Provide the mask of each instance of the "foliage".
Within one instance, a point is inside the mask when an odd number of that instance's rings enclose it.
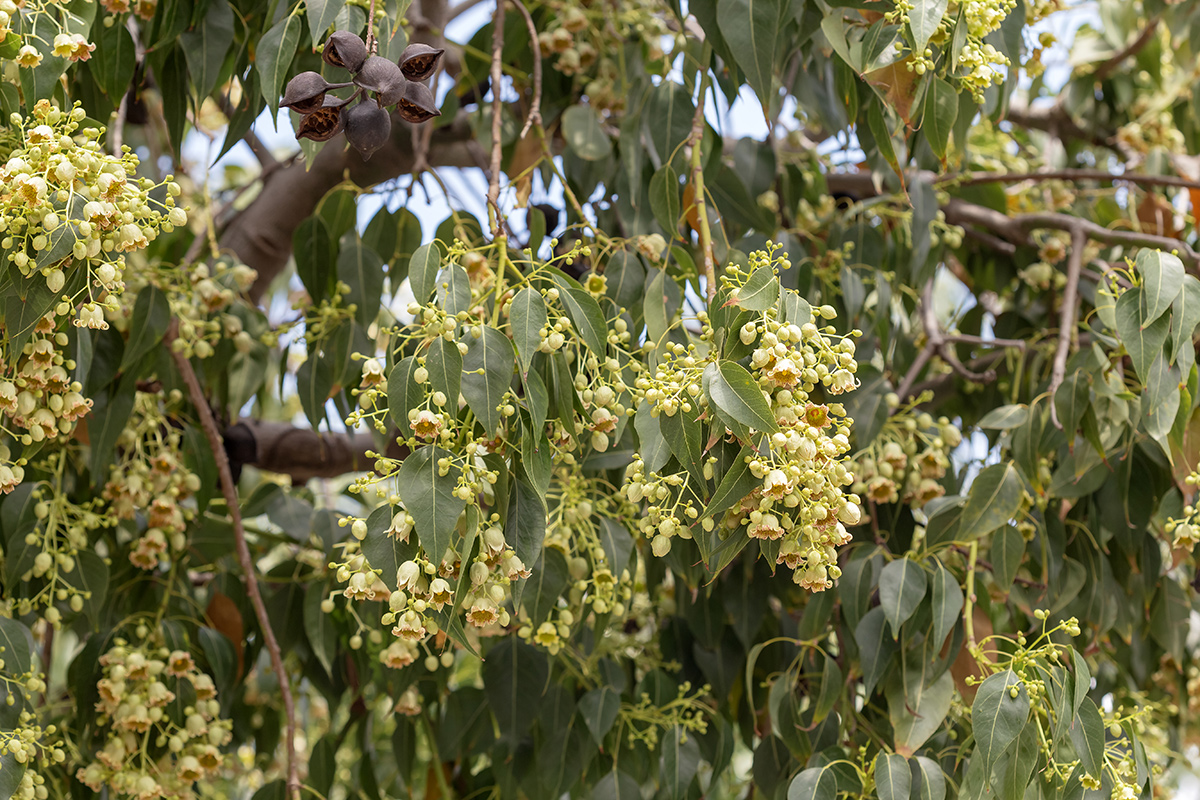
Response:
[[[0,680],[0,797],[315,796],[773,798],[1132,800],[1171,790],[1196,751],[1200,680],[1194,637],[1200,397],[1195,341],[1200,309],[1195,213],[1200,181],[1195,4],[1101,0],[1094,19],[1055,0],[755,0],[507,3],[461,42],[452,23],[486,7],[433,0],[102,0],[0,0],[0,299]],[[284,108],[303,155],[282,162],[254,135],[255,120]],[[187,153],[207,136],[209,162],[247,141],[262,167],[208,175]],[[449,169],[489,175],[487,202],[453,202]],[[1055,42],[1046,20],[1075,29],[1070,69],[1046,72]],[[456,209],[430,231],[418,186]]]

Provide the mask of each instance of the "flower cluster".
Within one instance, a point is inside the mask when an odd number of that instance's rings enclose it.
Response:
[[[899,399],[892,393],[887,399],[892,408],[897,409],[888,419],[873,441],[854,456],[856,480],[852,490],[876,505],[904,502],[913,510],[921,509],[930,501],[945,494],[945,489],[941,482],[950,466],[950,453],[962,440],[961,432],[944,416],[936,420],[926,412],[917,412],[917,402],[898,409]]]
[[[79,769],[75,777],[97,793],[106,786],[118,795],[141,799],[194,797],[193,783],[213,777],[225,762],[221,748],[232,739],[232,722],[219,718],[220,707],[212,678],[198,669],[191,655],[184,651],[131,644],[120,638],[100,660],[104,677],[97,683],[100,699],[96,706],[99,724],[105,728],[106,742],[89,765]],[[187,698],[182,707],[177,698]]]
[[[1192,551],[1200,541],[1200,511],[1193,502],[1183,507],[1183,516],[1179,518],[1169,518],[1163,527],[1167,534],[1173,535],[1172,548],[1179,550]],[[1200,472],[1193,471],[1184,478],[1185,485],[1195,492],[1195,487],[1200,486]]]
[[[25,280],[38,273],[51,293],[62,297],[54,313],[64,317],[77,307],[75,325],[105,329],[101,306],[116,310],[115,296],[121,293],[126,253],[146,247],[161,231],[168,232],[188,221],[185,211],[174,203],[182,189],[169,178],[164,185],[133,177],[139,160],[127,147],[120,157],[107,154],[98,142],[103,131],[93,128],[78,129],[85,115],[80,106],[64,112],[43,99],[36,104],[29,119],[13,114],[11,124],[21,134],[21,141],[0,170],[0,180],[8,190],[0,198],[0,245]]]
[[[12,35],[22,42],[13,59],[20,67],[35,68],[42,62],[44,55],[38,44],[51,47],[53,56],[74,62],[88,60],[97,46],[80,33],[62,30],[63,21],[74,27],[86,26],[91,20],[84,20],[71,12],[61,0],[23,0],[19,3],[12,0],[0,0],[0,43]],[[31,30],[36,17],[43,15],[53,18],[60,30],[51,42],[45,42],[34,34],[27,34],[23,37],[13,29]]]
[[[183,438],[181,432],[169,424],[156,394],[137,392],[134,410],[118,439],[119,456],[103,489],[103,496],[111,505],[111,512],[117,519],[132,520],[140,513],[144,515],[146,528],[135,542],[129,556],[131,563],[143,570],[153,570],[168,553],[179,553],[186,547],[185,528],[196,512],[184,502],[201,488],[200,478],[186,467],[183,452]],[[172,398],[179,403],[181,396]]]
[[[833,327],[818,328],[814,312],[806,306],[800,317],[788,322],[773,305],[736,332],[742,345],[750,349],[750,374],[767,400],[778,431],[751,433],[757,452],[743,458],[757,485],[717,519],[699,520],[707,532],[720,524],[722,534],[743,529],[750,538],[779,542],[777,562],[794,570],[794,581],[806,588],[819,591],[830,586],[839,575],[835,547],[851,539],[844,526],[857,524],[860,514],[857,496],[844,492],[854,479],[844,463],[849,447],[850,426],[842,404],[820,402],[822,394],[839,395],[857,387],[853,340],[835,335]],[[625,491],[630,502],[647,501],[646,514],[639,523],[658,557],[670,551],[673,537],[691,538],[690,528],[700,519],[700,499],[685,472],[663,475],[648,471],[640,454],[628,470]],[[655,415],[696,414],[710,402],[702,387],[703,372],[716,357],[713,351],[701,357],[694,347],[675,344],[665,351],[654,375],[639,377],[636,386]],[[722,279],[734,303],[754,271],[790,267],[786,258],[773,256],[778,247],[752,253],[748,272],[729,267]],[[705,480],[714,479],[715,455],[702,466]],[[820,317],[831,320],[836,311],[826,305],[818,310]],[[707,338],[712,338],[707,316],[700,316]]]
[[[1002,82],[1005,76],[1002,69],[1011,66],[1010,59],[983,39],[998,28],[1016,6],[1015,0],[958,0],[949,4],[938,28],[930,39],[930,44],[946,47],[957,34],[956,29],[960,18],[965,21],[966,33],[957,62],[950,67],[964,89],[971,92],[977,103],[982,101],[984,92],[989,86]],[[909,70],[921,76],[936,67],[932,47],[927,47],[921,52],[914,52],[906,59]],[[915,8],[913,0],[898,0],[894,10],[886,14],[887,21],[906,26],[910,23],[910,14]],[[894,47],[898,53],[905,51],[905,43],[897,41]]]
[[[25,767],[16,788],[10,796],[19,800],[45,800],[48,796],[45,775],[53,766],[65,762],[66,756],[62,741],[57,738],[59,731],[56,725],[50,724],[43,727],[38,723],[34,715],[27,711],[21,711],[18,717],[19,724],[14,729],[0,732],[0,754],[8,756],[17,763]]]

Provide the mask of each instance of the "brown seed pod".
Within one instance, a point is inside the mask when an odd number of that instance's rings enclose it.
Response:
[[[297,75],[289,81],[286,87],[283,99],[279,106],[289,108],[301,114],[309,114],[322,108],[326,92],[331,89],[342,88],[352,84],[348,83],[332,84],[325,80],[319,73],[308,71]]]
[[[401,70],[406,78],[411,81],[426,81],[432,76],[439,66],[444,50],[432,47],[422,43],[412,43],[405,48],[398,61]]]
[[[355,84],[369,91],[384,94],[395,91],[398,86],[402,85],[404,77],[398,66],[382,56],[369,56],[364,63],[360,71],[354,78]]]
[[[359,153],[364,160],[369,160],[372,155],[386,143],[390,135],[391,121],[389,112],[375,103],[365,100],[346,110],[344,114],[344,121],[347,140]]]
[[[323,60],[333,66],[343,68],[353,73],[357,73],[361,68],[368,55],[366,46],[362,39],[348,31],[336,31],[326,40],[322,54]]]
[[[400,117],[410,123],[419,124],[441,115],[441,111],[437,108],[435,98],[432,92],[425,84],[414,81],[408,81],[404,95],[397,104],[397,111]]]
[[[318,142],[328,141],[343,130],[345,123],[343,109],[347,101],[329,97],[323,107],[304,116],[301,120],[300,127],[296,134],[297,140],[306,138]]]

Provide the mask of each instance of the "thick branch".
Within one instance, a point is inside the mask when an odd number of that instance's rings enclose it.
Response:
[[[222,234],[220,242],[223,249],[230,250],[259,273],[250,293],[251,301],[258,302],[269,286],[285,267],[292,249],[292,236],[301,222],[312,214],[323,196],[347,177],[359,186],[370,186],[412,171],[413,153],[408,126],[394,120],[392,137],[388,145],[375,154],[370,162],[364,162],[352,148],[346,148],[341,136],[326,144],[309,169],[300,160],[271,172],[255,200],[229,224]],[[474,165],[467,143],[474,138],[464,111],[447,127],[440,129],[431,146],[430,162],[437,165],[466,167]]]
[[[1117,174],[1102,170],[1078,169],[1063,169],[1028,173],[967,173],[942,177],[936,180],[937,184],[952,183],[957,186],[963,186],[987,183],[1018,183],[1026,181],[1036,181],[1059,180],[1075,182],[1081,181],[1114,182],[1126,182],[1142,185],[1200,189],[1200,182],[1177,176],[1152,175],[1130,172]]]
[[[491,73],[491,88],[493,96],[491,126],[491,142],[492,148],[488,180],[488,191],[487,196],[492,236],[496,237],[500,234],[501,224],[501,213],[498,205],[499,197],[499,186],[502,156],[502,111],[503,107],[501,93],[503,73],[502,53],[503,49],[505,13],[503,0],[497,0],[493,18]]]
[[[1082,128],[1073,120],[1068,112],[1060,106],[1054,105],[1047,109],[1032,109],[1027,107],[1011,106],[1005,114],[1005,119],[1015,125],[1030,129],[1044,131],[1061,140],[1068,141],[1081,141],[1094,146],[1114,149],[1109,136]]]
[[[164,341],[187,388],[191,402],[196,410],[216,462],[222,491],[232,523],[237,555],[243,573],[247,596],[254,610],[272,666],[279,682],[285,716],[285,743],[288,793],[292,800],[299,800],[301,787],[295,749],[296,718],[294,702],[288,677],[284,667],[280,647],[274,633],[259,589],[254,562],[246,542],[239,499],[222,438],[197,377],[187,357],[173,346],[177,335],[178,323],[173,319]]]

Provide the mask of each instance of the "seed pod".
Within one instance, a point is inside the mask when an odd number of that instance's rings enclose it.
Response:
[[[400,86],[404,80],[404,76],[397,65],[382,56],[370,56],[365,61],[360,71],[354,78],[355,84],[369,91],[384,94],[396,91],[396,87]]]
[[[397,111],[401,118],[410,123],[419,124],[441,115],[441,111],[437,108],[435,98],[432,92],[425,84],[414,81],[408,81],[404,95],[397,104]]]
[[[343,68],[353,73],[359,72],[368,54],[366,46],[362,39],[348,31],[336,31],[326,40],[322,54],[323,60],[333,66]]]
[[[404,96],[410,82],[402,76],[399,81],[386,91],[378,94],[378,104],[382,107],[386,107],[395,105],[401,101]]]
[[[322,108],[326,92],[331,89],[342,88],[352,84],[346,83],[332,84],[325,80],[319,73],[308,71],[297,75],[289,81],[286,87],[283,99],[279,106],[289,108],[301,114],[309,114]]]
[[[364,99],[364,101],[348,109],[344,115],[346,136],[348,141],[359,153],[364,160],[369,160],[372,155],[386,143],[390,135],[391,123],[390,115],[386,109]]]
[[[297,140],[306,138],[318,142],[325,142],[342,131],[344,127],[344,116],[343,109],[348,101],[333,97],[327,97],[323,107],[304,116],[301,121],[300,127],[296,134]]]
[[[411,43],[404,49],[398,61],[401,70],[406,78],[411,81],[424,81],[429,79],[437,69],[444,50],[435,48],[423,43]]]

